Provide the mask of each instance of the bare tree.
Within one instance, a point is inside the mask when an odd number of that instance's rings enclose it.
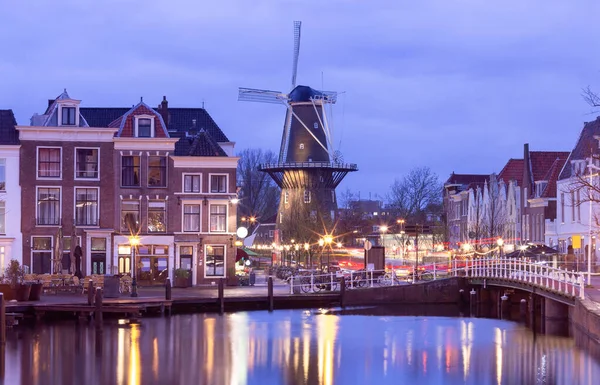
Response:
[[[268,174],[258,170],[259,166],[263,163],[277,162],[277,156],[271,151],[264,151],[261,149],[246,149],[239,153],[240,158],[237,170],[237,183],[240,189],[238,194],[240,201],[238,208],[238,213],[239,217],[248,216],[252,216],[265,219],[274,216],[277,211],[280,194],[280,190]]]
[[[396,179],[392,185],[390,194],[388,196],[388,201],[397,213],[397,215],[404,218],[408,221],[417,221],[421,222],[425,220],[428,206],[440,204],[442,193],[442,185],[439,180],[438,176],[427,167],[416,167],[400,180]]]
[[[503,197],[501,187],[498,182],[496,174],[491,174],[487,188],[488,198],[485,210],[485,218],[482,224],[484,230],[483,235],[488,238],[488,244],[494,242],[493,240],[504,235],[504,231],[507,219],[506,206]]]

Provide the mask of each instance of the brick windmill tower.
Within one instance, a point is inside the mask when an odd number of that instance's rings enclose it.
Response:
[[[294,45],[291,89],[289,93],[260,89],[240,88],[238,100],[280,104],[285,105],[287,110],[278,162],[270,164],[261,164],[260,170],[269,174],[281,189],[281,197],[276,221],[282,241],[287,244],[292,238],[299,242],[315,242],[317,235],[332,231],[337,209],[335,189],[348,173],[358,170],[357,165],[344,163],[341,153],[333,150],[333,139],[326,106],[331,112],[331,105],[335,103],[337,98],[337,92],[315,90],[310,87],[296,84],[296,78],[300,45],[301,21],[294,21]]]

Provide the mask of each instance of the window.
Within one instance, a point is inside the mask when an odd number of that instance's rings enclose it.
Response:
[[[152,120],[148,118],[141,118],[137,120],[137,137],[148,137],[148,138],[152,136]]]
[[[183,192],[190,193],[200,193],[200,186],[201,176],[199,175],[188,174],[184,174],[183,179],[184,177],[184,185]]]
[[[148,232],[166,232],[166,201],[149,201],[148,210]]]
[[[163,156],[150,156],[148,159],[148,187],[166,187],[166,168],[167,158]]]
[[[274,236],[274,230],[269,230],[268,234],[269,238],[273,238]]]
[[[574,191],[571,191],[571,215],[571,221],[574,222],[575,220],[575,210],[576,204],[575,199],[575,195]]]
[[[99,158],[98,160],[99,149],[76,148],[76,165],[75,178],[84,179],[98,179],[99,177],[98,168],[99,170]]]
[[[304,203],[310,203],[311,201],[311,192],[309,190],[305,190],[304,193]]]
[[[61,107],[62,115],[61,125],[76,125],[76,108],[74,107]]]
[[[5,191],[6,189],[6,159],[0,159],[0,191]]]
[[[565,194],[563,193],[561,193],[561,220],[563,224],[565,221]]]
[[[225,257],[224,259],[225,247],[223,246],[214,246],[208,245],[206,249],[206,259],[205,276],[210,277],[223,277],[225,274]]]
[[[184,213],[183,218],[183,232],[200,232],[200,204],[183,204],[183,210]]]
[[[61,148],[38,148],[38,178],[61,178]]]
[[[226,232],[226,205],[210,205],[210,232]]]
[[[5,203],[4,201],[0,201],[0,234],[6,234],[6,217],[5,219],[6,209]]]
[[[98,213],[98,202],[99,190],[96,188],[76,188],[76,204],[75,217],[76,225],[83,226],[98,226],[99,222]]]
[[[136,233],[138,232],[137,226],[139,226],[140,214],[140,202],[136,200],[125,200],[121,202],[121,231],[127,232],[127,234]],[[137,228],[130,228],[130,225],[135,227]]]
[[[123,156],[121,160],[122,166],[121,186],[125,187],[140,187],[140,156]]]
[[[314,129],[318,129],[319,127],[319,126],[318,122],[314,122],[313,127]]]
[[[305,146],[304,147],[304,143],[300,143],[299,145],[299,149],[302,150],[304,150]]]
[[[41,274],[52,273],[52,265],[51,261],[52,257],[52,237],[32,237],[32,272],[35,274]]]
[[[37,225],[60,225],[60,188],[38,188],[37,193]]]
[[[284,203],[286,203],[287,204],[289,200],[289,191],[286,190],[284,193]]]
[[[580,195],[580,191],[578,188],[577,193],[577,219],[580,223],[581,219],[581,202]]]
[[[227,175],[211,175],[210,182],[210,192],[213,193],[226,193],[227,191]]]

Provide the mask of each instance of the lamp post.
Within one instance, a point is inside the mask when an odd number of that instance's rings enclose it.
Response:
[[[327,247],[327,258],[328,256],[327,262],[327,266],[329,272],[330,264],[331,244],[332,244],[333,240],[333,237],[330,235],[325,235],[323,239],[325,244]]]
[[[138,297],[137,289],[136,272],[137,267],[136,260],[136,248],[139,243],[139,238],[136,236],[129,236],[129,240],[131,251],[131,266],[132,284],[132,288],[131,297]]]
[[[319,269],[322,270],[322,259],[323,249],[325,242],[323,238],[322,238],[318,240],[318,244],[321,248],[321,250],[319,258]]]
[[[404,241],[404,235],[405,233],[404,228],[405,220],[403,219],[399,219],[396,221],[400,228],[399,231],[401,242],[401,248],[400,250],[402,263],[404,263],[404,250],[405,246]]]
[[[381,247],[382,245],[385,249],[385,234],[388,230],[388,226],[387,225],[383,225],[379,227],[380,234],[381,240]]]
[[[589,230],[588,228],[589,236],[588,254],[587,273],[587,284],[591,286],[591,263],[592,251],[591,253],[592,245],[592,213],[593,215],[592,206],[592,194],[593,178],[592,169],[596,170],[600,170],[600,167],[596,166],[592,163],[592,156],[591,154],[588,161],[589,175],[588,200],[589,206]]]
[[[309,262],[310,253],[309,250],[310,246],[308,243],[304,243],[304,249],[306,253],[306,256],[305,263],[307,270],[309,267],[307,266],[310,266],[310,270],[311,268],[312,270],[312,266],[311,262]],[[308,264],[310,263],[310,265]]]
[[[504,240],[502,238],[498,238],[496,242],[499,248],[500,260],[503,256],[503,248]]]

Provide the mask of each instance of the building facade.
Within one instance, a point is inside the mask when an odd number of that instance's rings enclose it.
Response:
[[[20,143],[18,133],[16,129],[17,124],[12,110],[0,110],[0,276],[12,258],[23,264],[22,251],[22,238],[20,229],[21,223],[21,190],[19,182],[20,156]]]

